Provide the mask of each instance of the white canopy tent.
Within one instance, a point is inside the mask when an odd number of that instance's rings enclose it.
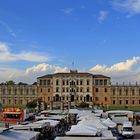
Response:
[[[112,128],[116,127],[117,124],[111,120],[110,119],[110,118],[107,119],[102,121],[104,125],[105,125],[110,128]]]
[[[11,130],[7,130],[0,133],[0,140],[37,140],[37,138],[39,134],[39,132],[29,131],[19,131]]]
[[[33,123],[36,124],[41,124],[48,123],[50,125],[48,126],[54,127],[58,125],[59,123],[59,121],[53,120],[40,120],[42,121],[37,121]]]
[[[102,137],[113,137],[113,135],[111,131],[112,130],[105,130],[103,131],[102,132]]]
[[[79,122],[78,124],[82,124],[87,126],[91,126],[91,125],[102,131],[105,130],[109,130],[107,129],[109,128],[102,124],[102,123],[99,119],[95,118],[94,119],[88,120],[86,120],[86,119]]]
[[[91,140],[117,140],[117,138],[115,137],[110,138],[106,137],[87,137],[89,138],[85,137],[70,137],[66,136],[68,137],[56,137],[55,140],[88,140],[86,139]]]
[[[77,125],[73,125],[70,130],[71,131],[66,132],[66,135],[72,135],[83,136],[81,135],[88,136],[94,136],[98,133],[98,129],[94,127],[91,127],[81,124]]]
[[[69,114],[78,114],[79,112],[79,110],[77,109],[69,109]]]

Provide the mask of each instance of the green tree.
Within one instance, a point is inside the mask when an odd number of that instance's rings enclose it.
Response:
[[[19,82],[18,85],[29,85],[27,83]]]
[[[85,102],[82,102],[78,104],[78,107],[81,108],[88,108],[89,106],[89,104]]]
[[[28,108],[35,108],[37,105],[37,100],[33,100],[33,101],[27,103],[26,106]]]
[[[37,82],[35,82],[31,85],[37,85]]]
[[[5,85],[15,85],[15,82],[12,80],[8,81],[7,82],[6,80]]]

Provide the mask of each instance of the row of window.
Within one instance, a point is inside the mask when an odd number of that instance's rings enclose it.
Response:
[[[134,100],[130,101],[126,100],[125,101],[119,100],[119,102],[120,105],[125,103],[126,105],[129,104],[136,104],[136,103],[140,104],[140,99],[138,102]],[[118,102],[115,100],[113,100],[112,103],[114,104],[118,104]]]
[[[78,88],[62,88],[62,92],[83,92],[83,88],[82,87],[80,88],[76,87]],[[59,92],[60,90],[60,88],[58,87],[56,87],[56,92]],[[90,88],[88,88],[90,87],[86,88],[86,92],[90,92]]]
[[[99,97],[95,97],[95,101],[99,101]],[[104,97],[104,101],[108,101],[108,98],[106,97]]]
[[[80,96],[76,96],[76,100],[79,101],[93,102],[92,101],[92,97],[89,96],[91,95],[87,95],[84,97]],[[53,101],[59,101],[63,100],[64,101],[68,101],[69,99],[69,97],[67,96],[63,96],[61,97],[57,94],[54,98],[53,96]],[[74,95],[71,95],[70,100],[71,101],[73,102],[74,100]],[[49,102],[50,101],[50,97],[48,97]]]
[[[95,92],[99,92],[99,88],[97,88],[96,87]],[[104,88],[104,92],[107,92],[107,88]]]
[[[83,80],[75,80],[77,81],[71,80],[73,81],[66,80],[62,80],[62,85],[83,85]],[[86,82],[86,85],[90,85],[90,81],[88,79]],[[55,84],[58,85],[59,85],[59,82],[61,81],[57,80],[56,80]]]
[[[47,80],[40,80],[40,85],[46,85],[50,86],[51,84],[51,80],[49,79]]]
[[[22,91],[22,89],[18,91],[19,90],[13,90],[15,91],[9,90],[7,90],[3,89],[2,92],[3,95],[7,94],[11,95],[12,94],[17,95],[19,92],[20,95],[24,94],[28,95],[29,94],[35,95],[36,91],[35,93],[35,89],[33,89],[33,90],[29,92],[29,90],[24,91],[23,89]]]
[[[114,97],[118,92],[119,96],[125,95],[124,94],[124,92],[126,96],[130,94],[133,96],[138,93],[139,96],[140,94],[140,89],[136,91],[137,90],[132,89],[132,90],[125,89],[125,90],[120,89],[118,90],[113,89],[113,93]]]
[[[95,85],[107,85],[108,84],[107,81],[109,80],[105,79],[104,80],[102,79],[96,79],[95,81]]]
[[[24,102],[24,100],[20,99],[22,100],[18,100],[14,99],[16,100],[10,100],[12,99],[7,100],[3,99],[2,102],[2,104],[7,104],[5,103],[10,104],[23,104]],[[25,102],[27,103],[31,100],[26,99]]]

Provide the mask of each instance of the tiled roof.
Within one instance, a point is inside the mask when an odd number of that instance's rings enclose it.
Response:
[[[52,78],[54,76],[75,76],[73,75],[78,76],[92,76],[94,78],[110,78],[110,77],[103,75],[94,75],[90,73],[82,72],[73,72],[67,73],[69,72],[65,73],[61,73],[49,74],[39,77],[36,79],[41,78]]]
[[[103,75],[93,75],[93,78],[110,78],[110,77]]]

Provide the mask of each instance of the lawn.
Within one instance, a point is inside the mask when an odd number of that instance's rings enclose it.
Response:
[[[130,110],[136,112],[140,112],[140,106],[111,106],[107,107],[102,107],[101,109],[105,110],[103,111],[114,110]]]

